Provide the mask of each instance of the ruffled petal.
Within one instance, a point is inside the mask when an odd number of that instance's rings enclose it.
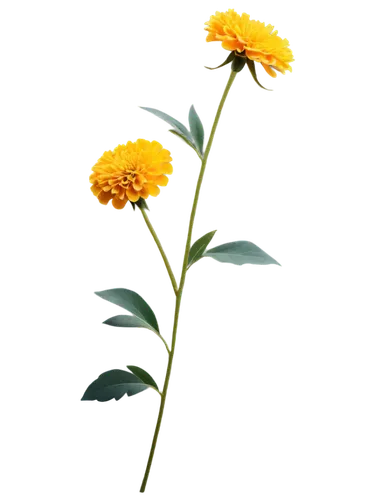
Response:
[[[141,198],[147,199],[149,196],[149,192],[147,188],[147,183],[143,188],[141,192],[139,193]]]
[[[147,186],[148,191],[151,196],[155,197],[159,195],[160,193],[160,188],[153,184],[149,183],[145,186]]]
[[[128,200],[126,197],[123,199],[118,198],[120,197],[115,196],[112,201],[112,204],[114,208],[119,209],[123,209],[125,206]]]
[[[110,200],[112,199],[113,195],[109,192],[102,191],[97,195],[98,199],[101,204],[107,205]]]
[[[169,182],[169,178],[168,177],[164,175],[159,175],[161,176],[155,176],[153,180],[155,184],[156,184],[160,186],[166,186],[168,183]]]
[[[139,200],[140,195],[131,187],[126,190],[126,195],[129,200],[133,202],[135,202]]]
[[[270,76],[274,78],[277,76],[276,72],[268,65],[267,65],[262,62],[263,63],[261,63],[263,67]]]

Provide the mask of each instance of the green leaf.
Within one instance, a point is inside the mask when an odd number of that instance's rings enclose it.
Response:
[[[252,75],[254,80],[259,86],[265,90],[270,91],[272,91],[272,89],[268,89],[262,86],[258,80],[256,73],[255,64],[253,60],[249,59],[246,60],[246,61],[250,71]]]
[[[125,315],[118,315],[113,317],[112,317],[103,322],[103,323],[111,326],[120,327],[137,328],[135,327],[141,328],[145,328],[150,329],[149,325],[144,321],[135,316]]]
[[[211,249],[207,251],[203,254],[203,257],[211,257],[220,262],[227,263],[231,263],[237,265],[249,264],[264,265],[273,264],[280,265],[279,263],[253,243],[246,241],[237,241],[224,244]]]
[[[194,243],[190,249],[189,253],[188,262],[188,268],[190,267],[201,258],[208,245],[211,241],[216,232],[216,230],[213,231],[206,234],[200,238]]]
[[[111,316],[103,321],[103,324],[111,328],[141,328],[144,330],[151,330],[150,325],[138,317],[131,314],[116,314],[115,316]],[[152,332],[160,341],[164,345],[164,349],[169,353],[169,344],[167,339],[160,333]]]
[[[224,68],[231,62],[234,57],[234,51],[229,53],[221,63],[215,64],[201,64],[202,68],[207,70],[208,71],[215,71],[219,69]]]
[[[193,148],[200,158],[202,159],[202,155],[201,154],[193,142],[191,142],[184,136],[178,132],[173,129],[172,129],[168,131],[175,135],[182,139],[182,140],[192,148]]]
[[[159,327],[155,316],[152,310],[142,297],[135,292],[127,289],[119,288],[107,290],[99,292],[95,292],[98,296],[125,309],[133,314],[137,318],[145,323],[145,328],[148,328],[159,335]]]
[[[154,379],[144,370],[143,369],[136,366],[128,365],[127,368],[141,380],[147,385],[154,387],[157,391],[159,391],[158,387]]]
[[[108,401],[114,398],[116,401],[122,398],[126,394],[130,397],[147,389],[154,385],[147,384],[134,374],[123,370],[116,370],[118,369],[108,371],[102,374],[92,383],[88,386],[81,400],[96,400],[102,402]]]
[[[141,107],[141,109],[143,109],[151,113],[165,121],[169,124],[178,132],[184,136],[189,140],[192,141],[192,137],[190,133],[184,125],[177,120],[165,113],[156,109],[152,108],[145,107]]]
[[[190,131],[193,138],[194,142],[197,147],[199,152],[203,155],[204,135],[204,131],[202,123],[193,105],[192,105],[189,112],[189,121]]]

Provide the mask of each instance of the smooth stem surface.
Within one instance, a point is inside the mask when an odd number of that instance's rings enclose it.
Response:
[[[192,233],[198,202],[201,187],[208,158],[222,110],[230,89],[237,74],[238,73],[232,71],[228,81],[218,108],[207,145],[203,158],[199,177],[197,183],[196,190],[191,213],[185,251],[185,252],[179,289],[181,292],[184,286],[188,262],[188,260],[191,244]]]
[[[194,200],[191,213],[183,263],[180,282],[176,298],[174,321],[172,337],[172,342],[164,385],[161,398],[161,402],[156,426],[149,456],[140,492],[144,492],[146,487],[158,438],[164,410],[166,398],[171,372],[176,342],[176,338],[181,301],[186,276],[189,252],[190,250],[192,233],[200,191],[207,162],[216,130],[225,101],[236,75],[232,70],[217,111],[208,142],[203,158],[200,172],[196,188]]]
[[[165,265],[169,275],[175,294],[177,294],[178,290],[178,288],[177,283],[170,265],[166,255],[158,237],[150,221],[144,208],[140,208],[142,214],[147,226],[150,231],[163,259]]]

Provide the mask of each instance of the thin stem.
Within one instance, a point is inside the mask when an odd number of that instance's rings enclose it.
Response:
[[[207,162],[216,130],[223,107],[229,91],[235,78],[236,73],[232,71],[220,102],[211,131],[208,143],[203,158],[191,213],[187,238],[181,275],[180,284],[177,291],[171,347],[165,380],[161,398],[160,408],[146,469],[141,487],[140,492],[144,492],[147,484],[148,478],[152,463],[162,420],[169,383],[174,355],[179,316],[181,301],[186,275],[193,228],[200,191]]]
[[[140,208],[142,214],[147,226],[150,231],[163,259],[165,265],[171,281],[175,294],[177,294],[178,290],[177,283],[170,265],[166,255],[158,237],[150,221],[144,208]]]
[[[155,429],[150,451],[148,460],[145,472],[140,491],[142,493],[145,491],[152,463],[160,429],[164,410],[167,392],[169,383],[173,360],[175,346],[178,321],[181,299],[182,294],[180,289],[177,295],[174,320],[173,333],[171,352],[170,351],[166,375],[162,392],[160,405],[158,417]]]
[[[186,244],[179,289],[182,290],[184,286],[188,263],[188,259],[191,245],[191,240],[194,222],[197,208],[200,191],[208,158],[210,152],[217,127],[223,107],[230,89],[237,74],[237,73],[232,70],[218,108],[207,145],[202,162],[201,168],[198,180],[190,218],[189,226]]]

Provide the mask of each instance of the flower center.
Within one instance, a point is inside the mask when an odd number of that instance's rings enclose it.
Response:
[[[127,187],[134,182],[135,182],[136,178],[136,172],[133,172],[126,171],[122,172],[122,177],[120,181],[120,183],[123,187]]]

